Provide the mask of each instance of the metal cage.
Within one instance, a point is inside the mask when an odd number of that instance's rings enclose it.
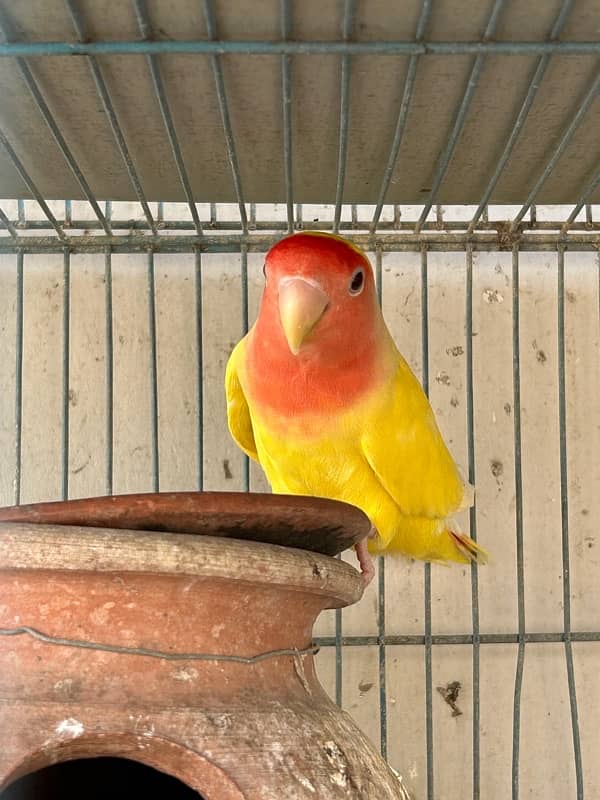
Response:
[[[475,565],[458,593],[428,565],[404,567],[380,558],[376,586],[363,615],[336,613],[320,630],[324,674],[332,693],[374,734],[373,716],[363,703],[375,681],[362,680],[345,696],[344,674],[362,657],[378,686],[376,736],[416,798],[519,796],[523,770],[522,699],[527,658],[546,664],[539,646],[561,647],[569,714],[560,723],[562,754],[569,749],[568,775],[525,776],[530,797],[600,797],[591,714],[600,707],[589,673],[597,663],[600,624],[572,624],[573,598],[577,598],[577,620],[598,620],[591,527],[600,520],[592,485],[598,469],[589,453],[600,443],[597,393],[599,332],[600,162],[600,41],[589,39],[600,13],[595,0],[529,3],[412,0],[396,10],[383,1],[222,3],[182,0],[169,4],[38,0],[17,5],[0,1],[2,107],[0,137],[0,195],[0,240],[3,376],[0,437],[5,452],[0,489],[6,503],[126,490],[138,479],[125,473],[115,447],[132,412],[119,397],[140,390],[123,379],[135,356],[119,355],[120,326],[131,306],[142,337],[149,401],[136,434],[148,441],[147,458],[136,467],[145,489],[192,487],[265,489],[259,474],[224,442],[218,395],[224,355],[252,320],[260,287],[260,254],[286,232],[309,228],[343,233],[370,252],[386,317],[407,340],[426,391],[456,388],[443,407],[465,404],[463,421],[446,423],[461,438],[469,480],[501,486],[510,472],[510,547],[479,504],[469,515],[471,536],[481,535],[500,563],[507,546],[515,574],[488,579]],[[526,445],[543,463],[546,443],[529,418],[541,413],[556,461],[557,512],[550,521],[560,550],[536,567],[536,550],[552,549],[525,510],[523,412],[530,427]],[[176,358],[180,347],[194,376],[186,397],[200,423],[182,447],[190,454],[182,473],[160,428],[168,376],[160,362]],[[436,688],[436,656],[454,662],[470,654],[469,731],[455,736],[470,745],[467,789],[463,770],[439,763],[458,756],[449,743],[459,713],[451,683]],[[90,483],[80,482],[73,463],[84,431],[72,379],[82,374],[89,414],[103,398],[95,435],[104,452]],[[512,646],[511,687],[499,686],[498,726],[509,726],[486,768],[482,736],[488,732],[494,651],[503,659]],[[485,437],[486,413],[499,402],[502,395],[512,468],[506,471]],[[418,711],[404,718],[392,700],[403,680],[396,660],[423,673]],[[549,586],[539,574],[559,567],[559,607],[527,624],[527,601]],[[422,712],[420,771],[402,764],[404,723]],[[406,585],[423,604],[401,631],[391,616]],[[98,310],[88,347],[103,367],[90,377],[82,366],[84,314]],[[160,268],[171,275],[177,255],[188,283],[164,305]],[[435,625],[437,584],[442,603],[457,600],[470,605]],[[506,612],[490,625],[494,595],[512,595],[516,624]],[[551,347],[524,347],[539,312]],[[527,467],[534,504],[544,502],[543,482]],[[592,503],[578,519],[574,543],[572,510],[582,494]],[[498,343],[477,344],[484,324],[493,326]],[[480,309],[502,307],[503,319],[486,323]],[[55,444],[53,455],[35,461],[45,436]],[[550,399],[544,408],[532,400],[537,380]],[[500,378],[484,364],[486,352],[498,358]],[[27,423],[40,413],[47,393],[49,418]],[[187,302],[183,329],[172,321]],[[581,300],[577,319],[570,312],[571,297]],[[561,692],[549,678],[541,693]],[[162,352],[161,337],[171,337],[171,350]],[[577,447],[589,454],[572,466]],[[480,597],[485,597],[485,627],[481,625]],[[445,312],[455,323],[439,327]],[[44,483],[49,470],[60,479]]]

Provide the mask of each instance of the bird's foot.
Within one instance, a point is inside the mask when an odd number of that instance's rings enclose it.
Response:
[[[374,537],[374,528],[367,538],[356,544],[355,548],[361,571],[361,574],[365,587],[371,582],[375,574],[375,570],[372,558],[368,550],[367,539]]]

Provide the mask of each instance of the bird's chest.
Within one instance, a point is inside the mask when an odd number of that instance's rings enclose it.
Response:
[[[343,498],[344,487],[352,483],[357,469],[362,460],[360,453],[360,423],[347,412],[341,412],[336,417],[320,418],[314,415],[300,415],[286,420],[280,419],[277,425],[272,414],[264,421],[260,418],[254,421],[255,439],[260,462],[274,491],[329,497]]]

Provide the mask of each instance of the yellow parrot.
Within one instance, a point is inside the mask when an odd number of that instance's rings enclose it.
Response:
[[[473,504],[475,491],[461,477],[437,427],[435,417],[423,389],[394,344],[379,307],[372,268],[364,252],[343,238],[326,233],[304,232],[281,239],[267,254],[264,271],[266,282],[256,323],[235,347],[228,361],[225,378],[229,430],[240,448],[261,465],[274,493],[311,495],[345,501],[365,511],[374,529],[369,539],[355,545],[365,584],[373,578],[374,570],[369,552],[399,552],[425,561],[485,562],[487,553],[460,529],[450,515]]]

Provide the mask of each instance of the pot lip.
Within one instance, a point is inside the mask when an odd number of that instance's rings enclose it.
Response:
[[[153,574],[189,579],[231,581],[262,586],[280,587],[323,597],[327,601],[323,607],[340,607],[356,603],[363,595],[364,583],[358,571],[344,561],[310,551],[270,544],[210,536],[64,525],[0,522],[0,571],[120,573]]]
[[[296,495],[243,492],[178,491],[99,496],[29,504],[0,508],[0,521],[79,526],[115,529],[165,531],[176,533],[198,534],[284,545],[317,552],[332,556],[340,553],[368,536],[371,530],[370,520],[362,510],[345,502],[325,498]]]

